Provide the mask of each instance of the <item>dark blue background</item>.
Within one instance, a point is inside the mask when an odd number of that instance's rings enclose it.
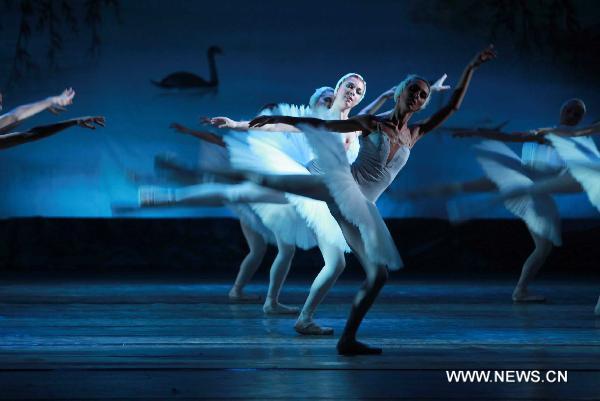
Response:
[[[78,35],[66,36],[58,70],[29,76],[3,93],[5,109],[58,93],[70,85],[78,92],[67,116],[98,114],[107,116],[107,128],[91,132],[75,128],[46,140],[3,151],[0,157],[0,217],[29,216],[111,216],[111,202],[135,202],[137,187],[126,180],[126,169],[151,173],[153,155],[164,150],[175,151],[191,162],[196,162],[200,143],[192,138],[175,135],[167,127],[174,120],[194,127],[200,115],[226,115],[236,118],[251,118],[262,104],[273,102],[305,103],[316,86],[332,85],[346,72],[360,72],[367,80],[366,102],[398,82],[409,72],[432,78],[448,73],[448,83],[454,86],[468,60],[490,40],[484,29],[455,29],[422,16],[419,7],[425,10],[432,2],[394,2],[331,1],[314,3],[269,1],[253,2],[204,2],[175,0],[167,1],[120,1],[121,23],[110,12],[103,15],[101,53],[93,62],[86,54],[90,34],[83,28]],[[496,42],[499,59],[478,70],[461,109],[446,125],[450,126],[492,124],[510,120],[507,131],[557,124],[560,103],[574,95],[585,100],[589,109],[586,124],[600,117],[600,100],[594,78],[575,72],[569,62],[540,52],[529,55],[516,49],[514,39],[502,34]],[[470,149],[475,140],[457,140],[437,131],[416,146],[409,162],[393,184],[394,189],[407,189],[436,183],[477,178],[483,174]],[[221,83],[217,94],[167,93],[151,85],[149,81],[178,70],[189,70],[208,77],[205,51],[211,45],[219,45],[225,52],[217,61]],[[444,217],[446,212],[443,200],[399,204],[388,193],[378,202],[384,217]],[[0,49],[2,76],[6,76],[11,61],[18,19],[5,12]],[[583,195],[558,197],[563,217],[594,217],[596,212]],[[164,209],[144,212],[139,216],[203,216],[228,215],[227,209]],[[43,66],[47,36],[34,32],[29,48]],[[593,2],[579,4],[584,23],[599,15]],[[52,115],[40,115],[24,126],[56,120]],[[440,106],[439,98],[433,100],[424,117]],[[500,209],[489,212],[486,216],[508,216]]]

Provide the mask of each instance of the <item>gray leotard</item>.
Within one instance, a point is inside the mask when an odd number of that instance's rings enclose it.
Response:
[[[351,166],[351,171],[353,176],[365,197],[371,202],[375,202],[379,197],[392,182],[408,160],[410,154],[410,150],[408,146],[404,145],[400,147],[389,161],[388,160],[391,149],[391,143],[389,137],[385,133],[379,132],[374,132],[366,136],[360,136],[360,149],[357,159]]]

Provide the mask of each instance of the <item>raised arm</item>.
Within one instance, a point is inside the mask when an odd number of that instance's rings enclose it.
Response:
[[[387,101],[393,98],[396,87],[392,87],[392,88],[386,91],[381,94],[371,103],[362,109],[358,114],[359,115],[375,114]]]
[[[453,134],[453,137],[458,138],[477,137],[505,142],[517,142],[521,143],[528,142],[535,142],[543,144],[548,142],[541,136],[526,132],[520,132],[506,133],[501,131],[489,130],[483,130],[475,129],[473,130],[464,130],[458,131]]]
[[[238,131],[246,131],[250,129],[256,129],[264,131],[279,132],[300,132],[296,127],[286,124],[275,123],[256,127],[257,126],[251,126],[249,121],[237,121],[230,119],[226,117],[215,117],[213,118],[206,118],[200,119],[204,122],[218,128],[230,129]]]
[[[363,115],[350,118],[346,120],[324,120],[316,118],[304,117],[272,116],[260,116],[252,120],[249,124],[252,129],[269,124],[284,124],[296,127],[300,125],[306,125],[330,131],[343,133],[360,131],[365,134],[375,130],[374,116],[370,115]]]
[[[103,127],[105,124],[105,118],[100,116],[95,116],[93,117],[81,117],[63,121],[58,123],[30,128],[30,131],[22,132],[18,132],[2,135],[0,135],[0,149],[4,149],[39,140],[51,136],[72,126],[79,126],[84,128],[93,129],[98,125]]]
[[[395,92],[396,88],[395,86],[379,95],[372,103],[368,105],[360,111],[357,115],[376,114],[379,109],[384,105],[387,100],[393,99]],[[444,85],[444,83],[447,78],[447,74],[442,75],[435,83],[431,85],[431,92],[438,92],[445,91],[450,89],[450,85]],[[390,114],[393,110],[393,109],[381,114],[386,115]]]
[[[176,131],[183,134],[192,136],[199,139],[222,147],[226,147],[225,143],[221,137],[213,133],[204,131],[196,131],[177,123],[173,123],[169,126]]]
[[[40,101],[20,106],[1,116],[0,117],[0,132],[9,128],[13,128],[21,122],[45,110],[49,110],[55,114],[60,111],[64,111],[63,107],[72,104],[73,98],[75,96],[75,92],[72,88],[68,88],[61,94],[57,96],[52,96]]]
[[[460,108],[473,74],[476,69],[482,64],[495,58],[496,54],[492,44],[485,49],[476,55],[472,61],[466,67],[448,103],[443,107],[419,125],[420,127],[420,134],[423,135],[433,130],[438,127],[454,113]]]

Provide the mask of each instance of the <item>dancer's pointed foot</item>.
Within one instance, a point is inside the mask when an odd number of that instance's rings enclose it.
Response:
[[[594,314],[597,316],[600,316],[600,298],[599,296],[597,304],[594,310]]]
[[[230,302],[235,303],[247,303],[258,302],[262,300],[262,296],[255,294],[244,294],[241,290],[231,289],[228,295]]]
[[[304,320],[298,319],[294,326],[295,331],[300,334],[305,335],[333,335],[334,333],[333,328],[327,327],[322,327],[317,324],[312,320]]]
[[[527,290],[519,289],[515,289],[512,295],[513,302],[518,303],[541,303],[546,302],[546,297],[539,295],[533,295],[529,294]]]
[[[175,202],[175,190],[168,188],[164,188],[152,186],[141,186],[138,191],[138,200],[139,206],[144,207],[159,206],[171,204]]]
[[[360,342],[355,339],[348,339],[341,337],[337,344],[337,348],[338,354],[343,355],[349,356],[356,355],[378,355],[382,354],[382,349],[377,347],[371,347],[364,343]]]
[[[300,309],[297,307],[285,305],[278,302],[272,302],[266,301],[263,307],[264,313],[268,315],[295,315],[299,313]]]

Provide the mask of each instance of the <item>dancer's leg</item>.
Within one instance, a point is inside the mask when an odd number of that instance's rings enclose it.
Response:
[[[324,265],[312,284],[309,294],[298,319],[295,325],[295,329],[298,333],[308,335],[333,335],[333,329],[328,327],[319,327],[313,320],[313,316],[316,309],[323,300],[329,291],[345,268],[345,260],[344,251],[322,238],[318,237],[318,245],[324,260]]]
[[[267,246],[266,242],[260,234],[242,221],[240,221],[241,228],[249,248],[249,252],[240,265],[239,271],[233,286],[229,292],[229,299],[234,302],[255,301],[260,300],[260,296],[245,295],[243,292],[244,288],[252,278],[261,264],[265,254]]]
[[[279,296],[284,282],[288,274],[295,251],[295,246],[285,243],[278,238],[276,238],[277,241],[278,253],[272,265],[270,272],[270,279],[268,291],[263,310],[267,314],[298,314],[299,308],[289,306],[279,303]]]
[[[353,252],[361,263],[366,274],[366,279],[359,291],[355,297],[350,313],[342,334],[337,345],[338,353],[345,355],[374,354],[379,354],[382,352],[381,348],[370,347],[356,340],[356,334],[364,317],[374,302],[380,291],[387,281],[388,275],[387,269],[384,266],[372,264],[366,256],[366,252],[364,244],[358,228],[336,213],[336,219],[340,225],[345,238]]]
[[[229,179],[237,181],[250,181],[262,187],[267,187],[278,191],[291,193],[327,202],[332,202],[333,200],[327,187],[322,177],[318,175],[286,174],[268,174],[238,170],[230,170],[228,171],[213,171],[214,174]]]
[[[542,302],[546,300],[543,296],[535,295],[529,295],[528,290],[528,286],[540,269],[546,260],[552,249],[552,242],[530,231],[530,232],[535,244],[535,249],[529,256],[525,262],[522,269],[521,275],[512,295],[513,302]]]
[[[597,304],[594,311],[595,315],[600,316],[600,296],[599,296]]]
[[[222,206],[226,203],[272,203],[283,204],[288,203],[285,195],[277,191],[267,188],[262,187],[250,182],[236,184],[216,183],[207,183],[184,187],[176,189],[170,188],[148,187],[141,187],[139,191],[139,198],[140,206],[145,207],[175,205],[179,204],[183,205],[202,206]]]
[[[501,195],[501,199],[503,200],[526,195],[534,195],[558,193],[578,193],[584,191],[580,184],[576,181],[572,175],[568,173],[564,173],[553,177],[544,179],[537,181],[533,184],[507,191]]]

